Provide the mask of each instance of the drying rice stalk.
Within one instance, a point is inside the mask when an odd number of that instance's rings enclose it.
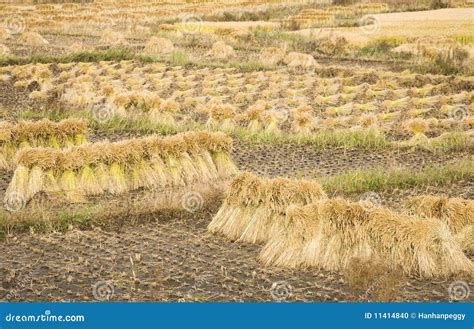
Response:
[[[10,55],[11,55],[11,52],[10,48],[9,48],[5,45],[0,43],[0,56],[2,57],[6,57]],[[1,37],[0,35],[0,39],[1,41]]]
[[[419,147],[429,149],[430,146],[429,139],[425,134],[429,127],[428,121],[420,118],[416,118],[405,122],[405,128],[413,134],[413,137],[405,143],[408,146]]]
[[[90,45],[82,43],[83,42],[75,42],[70,46],[68,48],[68,52],[73,53],[89,52],[93,52],[94,51],[94,47]]]
[[[87,143],[87,125],[86,121],[82,120],[71,119],[55,122],[46,119],[34,122],[28,121],[23,121],[15,125],[7,123],[0,127],[0,169],[12,169],[14,165],[14,159],[15,155],[20,148],[29,147],[41,147],[62,148]]]
[[[235,117],[237,122],[245,124],[250,133],[257,133],[263,131],[263,125],[261,115],[265,112],[265,108],[264,104],[256,103],[248,108],[245,112],[240,114]]]
[[[436,95],[434,96],[422,98],[413,98],[412,101],[413,105],[418,106],[425,106],[432,107],[438,104],[441,100],[441,96],[440,95]]]
[[[273,67],[281,63],[283,60],[285,56],[285,52],[283,49],[272,47],[268,48],[264,48],[260,54],[259,61],[266,67]]]
[[[123,34],[119,32],[115,31],[111,29],[106,29],[101,32],[100,37],[100,43],[103,44],[110,46],[111,45],[115,45],[113,46],[120,45],[127,45],[128,43]]]
[[[280,135],[282,132],[279,126],[286,121],[288,116],[288,111],[284,108],[279,109],[272,109],[269,111],[262,112],[260,115],[260,118],[263,123],[265,127],[265,132],[275,135]]]
[[[312,68],[317,68],[321,66],[316,62],[316,61],[312,55],[301,53],[295,52],[291,52],[287,55],[286,55],[283,61],[288,67],[297,68],[307,69]]]
[[[383,259],[390,269],[402,268],[405,274],[426,277],[446,276],[463,272],[473,273],[474,268],[472,262],[466,257],[446,226],[435,220],[421,220],[415,217],[396,213],[384,208],[368,208],[356,203],[351,203],[342,199],[331,199],[304,206],[292,206],[288,209],[285,224],[279,234],[272,235],[262,250],[259,259],[267,265],[274,265],[288,267],[301,267],[312,266],[328,270],[344,270],[352,258],[369,259]]]
[[[85,146],[77,146],[62,150],[50,148],[30,148],[22,150],[16,155],[17,168],[5,196],[15,193],[21,195],[27,201],[40,191],[65,195],[69,201],[81,200],[88,195],[96,195],[104,193],[119,194],[130,190],[160,188],[172,188],[178,186],[188,186],[197,182],[207,182],[213,180],[225,180],[238,171],[229,155],[232,145],[232,140],[222,133],[189,132],[169,137],[151,137],[127,140],[114,143],[98,143]]]
[[[457,198],[450,198],[443,196],[435,196],[425,195],[411,198],[407,203],[406,206],[411,212],[423,218],[436,219],[448,225],[450,230],[461,243],[462,250],[470,251],[474,251],[473,245],[474,235],[470,235],[470,238],[468,239],[469,232],[473,233],[474,227],[474,201]]]
[[[417,215],[428,218],[436,218],[441,220],[447,224],[453,233],[457,233],[465,227],[474,224],[474,200],[467,200],[459,198],[450,198],[443,196],[437,196],[425,195],[411,198],[407,203],[406,207]]]
[[[405,98],[394,100],[386,100],[381,104],[384,109],[391,110],[397,110],[406,108],[408,106],[410,101],[410,97],[405,97]]]
[[[363,115],[358,119],[359,123],[363,128],[376,127],[378,126],[378,119],[376,115],[372,114],[366,114],[368,115]]]
[[[24,43],[30,46],[45,46],[49,44],[49,42],[37,32],[27,31],[28,32],[23,32],[20,36],[19,40]]]
[[[152,56],[157,56],[170,54],[174,49],[174,45],[173,44],[169,39],[157,37],[151,37],[147,42],[143,51],[144,54]]]
[[[257,243],[265,241],[279,231],[284,219],[287,206],[291,204],[304,205],[327,196],[318,184],[302,180],[294,180],[283,178],[278,178],[265,180],[257,177],[250,173],[244,172],[235,177],[230,186],[223,204],[208,226],[209,231],[222,234],[232,240],[238,240],[250,243]]]
[[[208,110],[209,112],[209,118],[206,124],[212,129],[218,129],[227,132],[233,131],[235,128],[235,124],[233,120],[236,114],[236,110],[234,106],[230,104],[225,104],[220,103],[216,104],[211,104]]]
[[[222,41],[218,41],[213,44],[212,49],[205,55],[207,56],[211,56],[217,59],[222,60],[226,60],[232,57],[233,57],[237,56],[233,48]]]
[[[310,135],[314,128],[315,120],[311,112],[311,108],[306,106],[295,109],[290,112],[292,112],[293,120],[291,124],[291,131],[296,134],[303,135]]]
[[[464,251],[472,255],[474,254],[474,238],[473,240],[474,232],[474,225],[470,225],[465,228],[455,235],[455,238],[457,242],[462,248]]]

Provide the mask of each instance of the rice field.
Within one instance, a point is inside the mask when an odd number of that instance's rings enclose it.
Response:
[[[344,6],[322,1],[96,1],[88,3],[33,3],[28,1],[0,4],[0,254],[0,301],[364,301],[474,301],[474,80],[472,2],[448,2],[449,9],[433,9],[431,3],[356,3]]]

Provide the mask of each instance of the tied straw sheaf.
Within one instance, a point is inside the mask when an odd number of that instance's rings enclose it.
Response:
[[[260,253],[259,258],[264,264],[288,267],[315,267],[327,270],[341,270],[346,269],[351,259],[381,259],[389,268],[396,269],[401,268],[405,274],[423,277],[444,277],[460,273],[473,273],[473,264],[466,256],[446,225],[437,220],[420,218],[404,214],[397,213],[382,207],[365,207],[359,203],[353,203],[340,198],[323,200],[304,206],[292,205],[288,208],[283,229],[277,234],[272,235]]]
[[[17,124],[6,122],[0,123],[0,169],[13,169],[15,164],[15,156],[18,150],[27,147],[40,147],[61,148],[83,144],[87,143],[87,122],[83,120],[71,119],[55,122],[46,119],[34,122],[30,121],[22,121]]]
[[[447,225],[465,252],[474,253],[474,200],[468,200],[460,198],[449,198],[445,196],[436,196],[426,195],[411,198],[405,206],[416,215],[422,218],[436,219]]]
[[[105,142],[73,147],[62,150],[50,148],[30,148],[19,151],[16,158],[17,167],[6,193],[6,199],[11,194],[21,195],[28,202],[37,192],[57,193],[71,201],[82,201],[84,196],[106,193],[118,194],[131,190],[142,188],[148,189],[187,186],[192,183],[226,179],[238,171],[229,155],[233,141],[223,133],[188,132],[168,137],[159,137],[155,136],[112,143]]]
[[[248,172],[244,172],[236,176],[231,183],[223,204],[208,226],[209,231],[222,234],[232,240],[238,240],[250,243],[264,242],[271,236],[277,233],[284,221],[286,208],[291,204],[297,204],[302,205],[326,198],[326,194],[318,184],[303,180],[295,180],[284,178],[262,179]]]

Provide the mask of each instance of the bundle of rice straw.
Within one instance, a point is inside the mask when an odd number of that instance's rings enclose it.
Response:
[[[21,150],[16,157],[17,167],[6,193],[6,199],[12,193],[22,196],[26,202],[39,192],[64,195],[67,201],[83,201],[85,196],[105,193],[118,194],[135,189],[162,189],[189,185],[194,183],[224,180],[235,174],[237,170],[229,155],[232,145],[232,139],[221,133],[190,132],[163,138],[154,136],[111,143],[105,142],[73,147],[63,150],[48,148],[30,148]]]
[[[144,49],[143,52],[145,55],[156,56],[165,55],[169,54],[174,50],[174,46],[173,44],[169,39],[165,38],[155,37],[151,37],[146,44]]]
[[[312,55],[302,53],[294,52],[290,52],[284,59],[284,63],[288,66],[290,67],[303,68],[305,69],[310,68],[320,67],[320,66],[316,61]]]
[[[277,65],[282,62],[285,56],[285,51],[282,49],[274,47],[270,47],[268,48],[264,48],[260,54],[259,59],[263,66],[268,67],[273,67]]]
[[[28,32],[23,32],[20,36],[19,40],[24,43],[30,46],[44,46],[49,44],[49,42],[45,39],[38,33],[37,32],[27,31]]]
[[[123,34],[117,31],[108,28],[108,29],[103,30],[100,35],[100,40],[98,41],[102,44],[107,45],[127,45],[128,43]]]
[[[263,124],[264,124],[265,128],[265,132],[267,132],[271,134],[277,135],[281,134],[280,124],[285,120],[285,116],[288,115],[283,111],[285,110],[273,110],[273,109],[269,111],[265,111],[260,114],[260,119]]]
[[[262,113],[266,112],[265,111],[265,105],[261,103],[256,103],[250,107],[242,113],[235,116],[235,120],[241,124],[246,125],[246,127],[250,133],[257,133],[263,130]]]
[[[68,47],[68,52],[73,53],[90,52],[94,51],[94,47],[91,45],[80,42],[74,42],[73,44]]]
[[[445,225],[436,220],[422,220],[418,218],[396,213],[384,208],[367,208],[358,203],[352,203],[342,199],[328,199],[304,206],[292,206],[288,208],[284,227],[279,234],[273,235],[261,251],[259,258],[264,264],[288,267],[301,267],[312,266],[328,270],[344,270],[352,258],[383,260],[390,269],[402,268],[405,274],[423,277],[444,277],[459,273],[473,273],[474,265],[466,256]]]
[[[310,135],[314,129],[315,119],[312,114],[310,106],[304,106],[292,110],[293,120],[291,124],[291,131],[296,134],[305,135]]]
[[[21,121],[17,125],[6,122],[0,126],[0,169],[12,169],[14,166],[14,158],[19,148],[28,147],[41,147],[62,148],[87,143],[87,122],[83,120],[69,119],[58,122],[54,122],[46,119],[39,121]]]
[[[223,204],[209,225],[208,230],[214,233],[220,233],[232,240],[238,240],[250,243],[257,243],[267,241],[269,237],[279,232],[280,228],[284,221],[286,208],[291,204],[304,205],[326,197],[325,193],[317,183],[301,180],[293,180],[285,178],[261,179],[250,173],[244,172],[235,177],[231,183]]]
[[[2,42],[6,40],[10,37],[10,33],[8,33],[6,29],[4,27],[0,27],[0,41]]]
[[[237,110],[232,104],[215,103],[210,105],[208,110],[209,114],[209,118],[207,124],[210,128],[215,129],[219,129],[223,131],[231,131],[235,129],[235,124],[232,119],[235,117]]]
[[[213,45],[211,49],[206,55],[207,56],[211,56],[217,59],[224,60],[231,58],[236,56],[234,49],[230,46],[226,44],[222,41],[218,41],[213,44]]]
[[[11,50],[5,45],[0,43],[0,57],[5,57],[11,55]]]
[[[429,125],[428,121],[420,118],[416,118],[408,121],[404,123],[406,129],[414,135],[408,141],[400,143],[403,145],[428,149],[430,148],[430,139],[424,133],[429,129]]]
[[[465,252],[471,255],[474,255],[474,225],[470,225],[465,228],[455,235],[455,238],[457,242]]]
[[[456,239],[461,243],[461,246],[465,251],[474,252],[474,234],[472,234],[474,227],[474,200],[468,200],[460,198],[449,198],[445,196],[438,196],[424,195],[411,198],[406,205],[407,209],[422,218],[436,219],[448,225],[450,231],[454,234]]]

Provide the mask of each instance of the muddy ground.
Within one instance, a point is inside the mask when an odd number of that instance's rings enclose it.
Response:
[[[21,301],[93,301],[98,299],[120,301],[273,301],[277,300],[296,301],[371,301],[380,289],[390,289],[375,283],[369,292],[355,290],[349,287],[341,273],[310,270],[283,270],[262,267],[256,260],[260,247],[231,242],[223,238],[207,233],[206,226],[213,211],[204,211],[198,214],[174,218],[157,217],[155,221],[139,226],[126,226],[119,231],[105,231],[98,229],[87,231],[73,230],[66,233],[56,233],[45,235],[24,235],[12,237],[1,244],[0,249],[3,256],[2,273],[3,282],[0,288],[0,298]],[[388,299],[400,301],[449,301],[448,288],[453,280],[432,281],[398,278],[395,290],[389,292]],[[98,287],[107,288],[107,293],[98,296]]]

